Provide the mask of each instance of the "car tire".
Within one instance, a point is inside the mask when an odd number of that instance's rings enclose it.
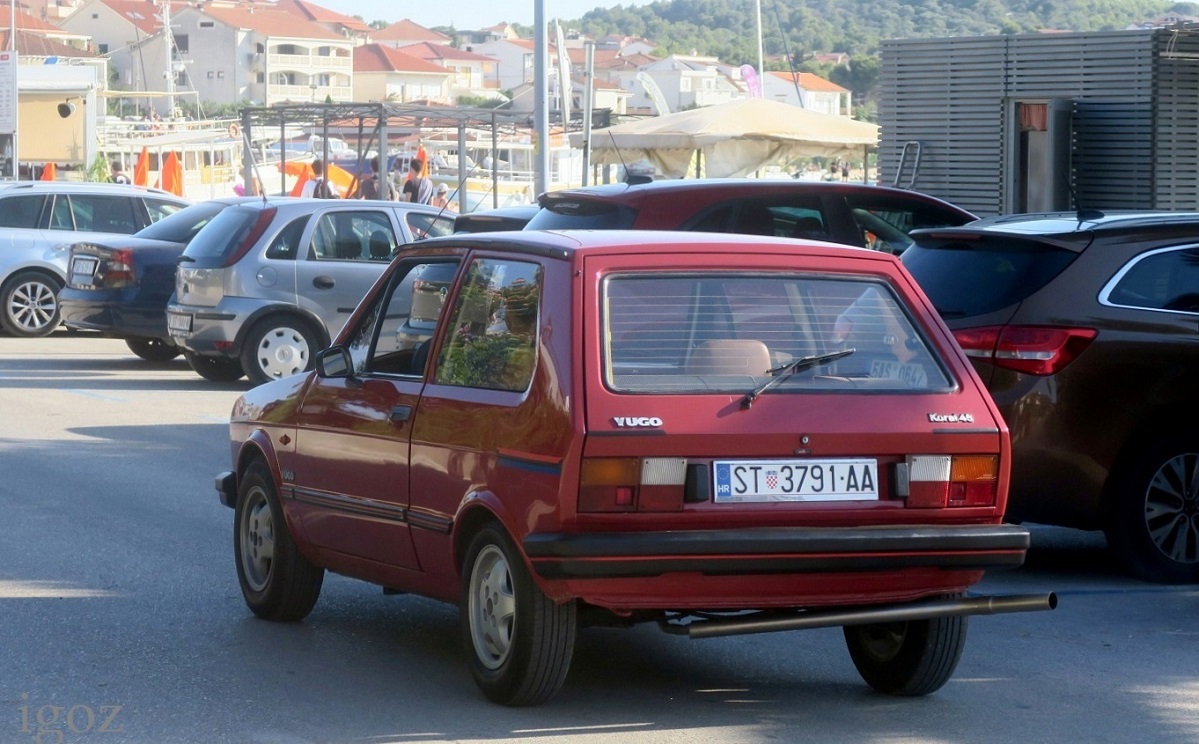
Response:
[[[174,359],[182,353],[181,349],[172,343],[164,339],[139,337],[125,339],[125,343],[132,353],[144,360],[154,362],[166,362]]]
[[[324,570],[312,564],[300,554],[289,532],[271,473],[261,460],[254,460],[241,475],[235,512],[234,549],[239,583],[247,606],[259,617],[276,621],[297,621],[308,615],[318,599],[323,584]]]
[[[963,615],[931,619],[847,626],[843,628],[845,640],[852,660],[861,677],[876,691],[886,694],[902,696],[922,696],[939,690],[952,676],[960,659],[965,643],[968,618]]]
[[[192,370],[205,379],[214,382],[235,382],[245,375],[240,362],[236,359],[207,356],[188,351],[183,351],[184,356]]]
[[[473,677],[487,698],[496,703],[512,706],[536,705],[552,697],[561,687],[566,677],[573,654],[578,623],[576,602],[555,603],[543,593],[533,581],[513,543],[501,528],[494,524],[483,527],[473,538],[466,552],[461,579],[460,613],[462,638]]]
[[[60,312],[57,297],[61,284],[53,277],[43,272],[28,270],[18,272],[7,281],[0,292],[0,302],[2,306],[0,313],[0,323],[10,335],[23,337],[41,337],[51,334],[60,324]]]
[[[240,356],[242,367],[250,381],[256,385],[312,369],[320,338],[308,322],[295,316],[277,316],[257,321],[246,334]]]
[[[1106,532],[1109,545],[1125,566],[1139,579],[1159,583],[1175,584],[1199,582],[1199,437],[1181,434],[1156,439],[1140,451],[1113,475],[1112,488],[1113,507]]]

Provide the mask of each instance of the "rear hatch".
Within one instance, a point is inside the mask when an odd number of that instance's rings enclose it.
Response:
[[[234,265],[254,247],[271,223],[277,211],[274,207],[253,202],[227,208],[214,216],[193,238],[179,259],[175,290],[177,302],[183,305],[205,307],[215,307],[224,296],[228,269]]]
[[[949,334],[894,258],[864,251],[815,251],[800,255],[739,244],[736,251],[682,255],[591,255],[586,260],[590,297],[584,305],[603,309],[590,324],[586,388],[586,438],[579,515],[635,512],[648,518],[644,525],[677,524],[681,514],[694,528],[792,524],[857,525],[945,522],[999,522],[1007,489],[1007,433],[997,412]]]
[[[996,364],[1027,367],[1026,371],[1051,367],[1080,341],[1067,327],[1054,332],[1042,327],[1033,328],[1010,325],[1025,300],[1035,294],[1073,263],[1090,239],[1085,235],[1075,236],[1077,244],[1012,234],[962,231],[930,231],[916,236],[916,242],[902,254],[902,262],[940,314],[988,387],[992,385]]]

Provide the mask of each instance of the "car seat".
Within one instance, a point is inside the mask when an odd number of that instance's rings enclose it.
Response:
[[[776,234],[773,214],[769,208],[759,204],[748,204],[742,207],[737,219],[735,233],[772,236]]]
[[[771,358],[768,348],[763,341],[749,339],[718,339],[703,342],[694,349],[687,365],[687,373],[697,375],[733,375],[764,376],[771,367]]]
[[[796,238],[805,239],[826,240],[828,237],[823,224],[817,217],[806,216],[797,219],[792,232],[792,237]]]
[[[386,259],[390,258],[392,248],[390,239],[386,231],[382,230],[376,230],[370,234],[369,246],[370,256],[373,259]]]

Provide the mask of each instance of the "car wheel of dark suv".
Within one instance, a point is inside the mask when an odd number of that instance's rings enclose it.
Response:
[[[1109,544],[1133,573],[1144,580],[1162,583],[1199,583],[1199,440],[1192,436],[1178,435],[1157,440],[1142,450],[1115,479],[1112,492],[1114,500],[1113,518],[1107,530]]]
[[[47,336],[61,323],[57,295],[61,287],[53,278],[39,271],[20,271],[6,282],[0,295],[2,306],[0,321],[6,331],[15,336],[30,337]]]

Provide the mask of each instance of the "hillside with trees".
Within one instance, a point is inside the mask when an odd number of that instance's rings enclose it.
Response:
[[[1145,0],[760,0],[766,69],[811,71],[852,91],[860,118],[874,119],[873,90],[878,73],[881,42],[886,39],[1010,34],[1048,31],[1092,31],[1119,30],[1173,13],[1189,16],[1199,15],[1199,3]],[[568,24],[595,38],[611,34],[644,38],[658,45],[656,55],[693,54],[712,56],[732,65],[757,64],[756,0],[659,0],[648,5],[599,8]],[[813,53],[836,52],[848,55],[849,65],[835,66],[814,62]]]

